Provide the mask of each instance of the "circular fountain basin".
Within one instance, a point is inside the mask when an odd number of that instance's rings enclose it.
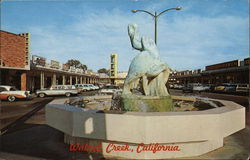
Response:
[[[87,144],[91,146],[100,144],[102,149],[99,153],[108,158],[143,159],[160,159],[186,157],[201,155],[216,149],[223,147],[223,139],[228,136],[244,128],[245,128],[245,108],[240,105],[230,101],[210,99],[211,101],[215,101],[223,105],[221,107],[199,111],[177,112],[120,112],[120,114],[108,113],[98,113],[94,110],[87,110],[82,108],[64,104],[67,99],[60,99],[53,101],[46,106],[46,123],[50,126],[59,130],[65,133],[64,142],[68,144],[79,144],[83,146]],[[173,99],[179,100],[192,101],[194,102],[198,99],[190,97],[172,96]],[[121,147],[125,150],[120,151]]]

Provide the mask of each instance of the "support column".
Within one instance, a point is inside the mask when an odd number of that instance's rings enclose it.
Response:
[[[52,85],[56,85],[56,74],[53,74],[52,81]]]
[[[26,72],[25,72],[21,74],[21,89],[22,91],[26,91],[27,89],[27,76]]]
[[[75,80],[75,84],[78,84],[78,77],[76,75]]]
[[[63,75],[62,78],[62,84],[65,85],[66,84],[65,81],[66,83],[65,79],[65,75]]]
[[[86,85],[87,81],[86,79],[88,78],[84,77],[84,82]]]
[[[83,82],[83,77],[81,75],[80,80],[80,84],[84,83]]]
[[[72,76],[70,76],[70,85],[72,85]]]
[[[44,87],[44,72],[41,72],[40,75],[40,89],[43,89]]]

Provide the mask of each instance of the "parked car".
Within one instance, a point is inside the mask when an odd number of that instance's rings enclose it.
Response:
[[[86,91],[95,90],[99,89],[99,87],[92,84],[75,84],[75,86],[78,90],[82,92],[82,91]]]
[[[220,84],[214,87],[214,91],[217,92],[224,92],[231,93],[236,91],[236,86],[238,85],[226,83],[222,83],[224,84]]]
[[[192,84],[188,84],[186,85],[182,88],[182,92],[184,93],[191,92],[189,93],[193,92],[193,85]]]
[[[103,84],[99,84],[96,86],[98,86],[100,90],[102,88],[106,85]]]
[[[249,93],[249,87],[250,89],[249,84],[238,84],[236,87],[236,92],[247,93]]]
[[[98,90],[99,88],[99,86],[92,84],[88,84],[92,90]]]
[[[87,91],[91,90],[91,88],[86,84],[75,84],[75,86],[80,92]]]
[[[216,85],[214,84],[209,84],[209,91],[211,92],[215,92],[215,89]]]
[[[185,85],[179,84],[174,84],[173,87],[175,89],[182,89],[184,86]]]
[[[0,100],[8,100],[9,102],[13,102],[17,99],[30,99],[31,97],[30,92],[28,91],[22,91],[18,90],[13,86],[4,85],[0,85]]]
[[[116,92],[122,91],[122,89],[118,86],[113,85],[109,85],[107,86],[106,86],[99,91],[99,93],[110,94],[112,94]]]
[[[209,91],[210,87],[211,86],[199,84],[195,84],[194,86],[193,84],[193,91],[204,92],[205,91]]]
[[[172,89],[174,88],[174,84],[169,84],[169,88]]]
[[[70,97],[72,95],[77,95],[79,93],[75,86],[73,85],[52,85],[50,88],[46,89],[37,90],[36,93],[38,96],[42,98],[46,96],[59,95],[65,95],[66,97]]]
[[[235,93],[236,91],[236,89],[237,85],[235,84],[227,84],[224,90],[224,92],[229,93]]]
[[[215,92],[224,92],[224,90],[226,87],[226,85],[224,84],[219,84],[215,86],[214,89]]]

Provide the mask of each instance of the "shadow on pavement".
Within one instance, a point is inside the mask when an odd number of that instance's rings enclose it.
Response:
[[[69,146],[63,143],[64,136],[62,132],[56,130],[46,125],[36,125],[36,127],[29,128],[27,129],[21,130],[11,133],[2,135],[1,138],[1,151],[4,152],[24,155],[26,156],[30,156],[35,158],[56,159],[90,159],[88,153],[86,152],[76,152],[78,151],[70,152],[69,150]],[[93,159],[102,159],[98,155],[94,155]]]

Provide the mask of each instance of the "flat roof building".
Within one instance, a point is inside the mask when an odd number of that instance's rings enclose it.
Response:
[[[249,83],[250,59],[250,58],[246,58],[243,60],[234,60],[211,65],[205,66],[205,70],[197,69],[199,70],[190,70],[175,72],[171,73],[170,78],[170,82],[173,83],[178,83],[182,84],[193,83],[213,84],[226,83],[238,83],[247,84]]]
[[[27,75],[26,71],[30,70],[30,54],[29,50],[30,42],[30,35],[31,34],[27,33],[16,34],[0,30],[0,35],[0,70],[1,68],[0,77],[0,84],[6,84],[13,85],[22,90],[27,90]]]

